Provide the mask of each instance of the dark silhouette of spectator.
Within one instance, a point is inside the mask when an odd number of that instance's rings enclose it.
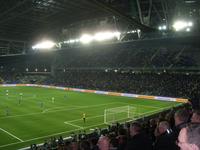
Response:
[[[125,129],[121,128],[120,128],[118,132],[118,136],[116,138],[118,141],[118,150],[124,150],[125,147],[127,142],[127,134]]]
[[[155,140],[155,137],[154,132],[156,128],[156,123],[155,119],[150,119],[149,122],[148,132],[148,136],[149,136],[152,142],[156,141]]]
[[[99,150],[99,147],[97,146],[98,138],[93,138],[89,141],[91,141],[91,150]]]
[[[178,149],[176,144],[175,143],[175,138],[173,133],[172,135],[172,129],[170,127],[169,123],[166,121],[161,121],[158,126],[157,128],[158,130],[159,135],[156,137],[156,141],[154,147],[155,150],[176,150]]]
[[[84,140],[85,141],[81,141],[80,146],[80,150],[91,150],[90,147],[90,143],[88,141]]]
[[[125,150],[151,150],[152,148],[152,143],[148,137],[143,133],[142,132],[142,128],[140,124],[136,122],[134,123],[132,123],[129,130],[130,130],[130,136],[131,136],[129,140],[128,139],[127,144]]]
[[[186,109],[180,109],[176,111],[174,115],[175,125],[174,129],[173,129],[175,137],[177,138],[181,129],[185,127],[186,127],[187,124],[189,119],[190,114],[189,113]]]
[[[200,110],[194,110],[193,114],[191,118],[191,122],[194,123],[200,123]]]

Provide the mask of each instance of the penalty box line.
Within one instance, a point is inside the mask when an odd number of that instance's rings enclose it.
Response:
[[[77,128],[83,129],[84,128],[80,126],[75,124],[70,123],[66,121],[64,123],[68,125],[73,126]]]
[[[24,141],[11,133],[1,128],[0,129],[0,130],[4,132],[18,140],[22,142],[24,142]]]

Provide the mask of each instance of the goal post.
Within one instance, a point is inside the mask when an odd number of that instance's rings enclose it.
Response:
[[[104,123],[106,124],[110,124],[114,123],[118,121],[125,121],[130,119],[134,119],[134,117],[136,113],[136,107],[130,106],[120,106],[122,107],[117,107],[105,109],[104,112]]]

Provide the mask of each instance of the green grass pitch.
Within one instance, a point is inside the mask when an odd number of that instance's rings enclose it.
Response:
[[[181,104],[174,102],[167,102],[152,100],[139,99],[124,97],[111,96],[77,92],[67,91],[55,89],[51,89],[36,87],[0,87],[0,149],[5,150],[22,148],[30,145],[30,143],[42,143],[46,139],[48,139],[52,136],[57,136],[61,135],[66,136],[73,132],[80,130],[88,130],[92,128],[99,127],[103,127],[107,126],[103,123],[104,115],[104,110],[110,108],[130,105],[131,106],[136,107],[136,115],[140,114],[147,115],[161,111],[166,108],[172,107]],[[83,112],[86,114],[86,123],[83,122],[82,117]]]

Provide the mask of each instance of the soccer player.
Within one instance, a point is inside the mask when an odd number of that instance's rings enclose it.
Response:
[[[67,95],[65,93],[64,97],[65,101],[67,99]]]
[[[23,93],[18,94],[20,95],[19,102],[19,106],[21,104],[21,100],[22,100]]]
[[[22,97],[23,95],[23,93],[18,94]]]
[[[56,102],[55,101],[55,98],[53,96],[52,98],[52,103]]]
[[[42,109],[44,106],[44,102],[41,101],[40,106]]]
[[[8,101],[9,97],[9,93],[6,92],[6,98]]]
[[[86,121],[86,114],[84,112],[82,115],[83,122],[85,123]]]
[[[7,116],[9,115],[9,110],[8,105],[5,110],[6,117]]]

